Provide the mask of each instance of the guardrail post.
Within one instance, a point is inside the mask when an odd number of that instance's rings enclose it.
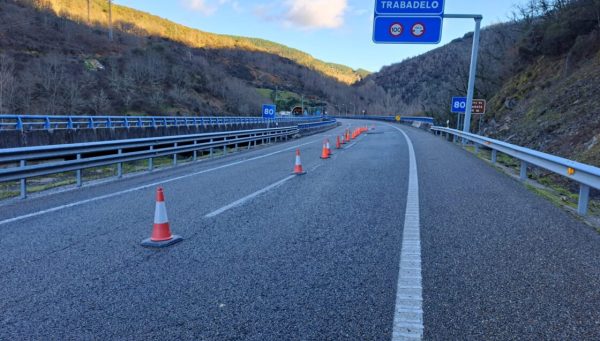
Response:
[[[493,149],[492,152],[491,159],[491,161],[494,165],[497,161],[497,150]]]
[[[148,160],[148,171],[152,172],[154,168],[153,163],[153,159],[151,156]],[[154,146],[150,146],[150,151],[154,150]]]
[[[176,151],[173,155],[173,166],[176,166],[177,164],[177,155]],[[178,143],[175,143],[174,146],[176,148],[178,147]]]
[[[580,184],[580,189],[578,207],[578,215],[583,216],[587,215],[588,210],[589,198],[590,187],[586,185],[582,184]]]
[[[527,162],[523,161],[521,161],[520,172],[520,180],[524,181],[527,180],[527,169],[528,165]]]
[[[69,116],[68,118],[67,125],[67,129],[72,129],[74,128],[73,124],[73,120],[72,117]]]
[[[223,147],[223,156],[226,156],[227,152],[227,145],[225,142],[225,145]],[[227,140],[226,136],[224,139],[224,142],[228,141]]]
[[[478,155],[480,150],[479,144],[475,143],[474,142],[475,151],[475,155]]]
[[[212,148],[213,139],[210,139],[211,146],[209,152],[209,157],[212,158],[213,156],[213,146]]]
[[[27,196],[27,180],[28,179],[24,178],[20,180],[20,199],[25,199]],[[20,167],[23,168],[26,166],[26,160],[20,160]]]
[[[123,163],[121,162],[120,161],[117,165],[117,176],[118,178],[122,178],[123,174]],[[122,154],[122,149],[118,149],[118,154]]]
[[[78,187],[82,187],[82,171],[83,170],[79,169],[77,170],[76,171],[76,186]],[[81,160],[82,157],[81,154],[77,154],[76,157],[77,160]]]
[[[112,128],[112,119],[109,117],[107,117],[106,123],[106,127],[108,128]]]
[[[50,130],[51,128],[51,124],[50,119],[47,115],[45,118],[45,121],[44,126],[46,130]]]
[[[89,129],[93,129],[95,128],[94,121],[92,117],[91,116],[88,120],[88,127]]]
[[[20,130],[23,131],[24,129],[22,119],[21,117],[17,117],[16,122],[16,127],[15,125],[16,130]]]
[[[238,152],[238,143],[236,142],[234,146],[234,151],[237,152]],[[233,137],[236,139],[234,140],[238,140],[238,136]]]
[[[193,154],[193,160],[194,162],[197,161],[197,151],[198,150],[194,149]],[[193,144],[194,144],[195,147],[197,145],[197,141],[195,140]]]
[[[139,117],[137,119],[137,127],[143,127],[143,124],[142,119],[143,118]]]

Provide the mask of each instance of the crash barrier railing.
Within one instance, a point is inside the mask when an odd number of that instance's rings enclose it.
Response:
[[[334,116],[329,116],[327,117],[346,119],[354,119],[375,120],[388,121],[393,122],[397,121],[397,116],[383,116],[361,115],[352,115],[342,116],[336,115]],[[434,124],[433,117],[403,116],[400,116],[400,123],[410,123],[417,122],[426,123],[432,125]]]
[[[18,130],[22,131],[37,130],[66,129],[86,129],[109,128],[150,127],[191,126],[227,125],[236,124],[260,124],[289,122],[293,123],[319,121],[323,118],[316,116],[300,116],[278,117],[274,119],[264,119],[260,117],[186,117],[164,116],[71,116],[17,115],[0,115],[0,130]]]
[[[75,171],[76,183],[79,188],[82,184],[82,170],[88,168],[117,165],[117,177],[123,177],[123,163],[141,160],[148,160],[148,171],[152,171],[154,167],[153,162],[154,158],[173,155],[173,165],[177,164],[178,158],[177,154],[186,153],[192,153],[192,160],[196,162],[199,152],[209,151],[211,157],[215,149],[222,148],[223,155],[227,154],[227,148],[232,146],[236,150],[242,145],[250,149],[252,145],[256,146],[260,140],[262,144],[278,140],[285,140],[299,133],[299,129],[296,125],[287,127],[236,131],[165,137],[123,140],[101,142],[4,149],[0,149],[0,182],[20,181],[20,197],[24,199],[27,195],[27,178],[43,176],[66,172]]]
[[[464,141],[469,141],[473,143],[477,154],[481,146],[492,149],[491,162],[496,164],[498,151],[521,161],[520,170],[520,180],[527,180],[527,168],[530,166],[536,166],[560,175],[579,183],[580,189],[578,207],[578,213],[583,216],[587,214],[589,202],[589,194],[590,188],[600,189],[600,168],[530,149],[481,136],[449,128],[439,127],[431,127],[431,130],[438,135],[453,135]]]
[[[299,129],[303,130],[306,129],[312,129],[337,125],[339,123],[334,119],[333,119],[325,121],[308,123],[300,124],[298,124]]]

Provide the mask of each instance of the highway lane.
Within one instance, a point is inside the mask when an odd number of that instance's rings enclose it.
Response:
[[[69,192],[55,194],[0,207],[0,220],[133,188],[152,186],[0,226],[0,339],[178,339],[321,340],[325,339],[390,340],[392,333],[409,176],[409,153],[405,138],[394,128],[377,122],[384,134],[361,136],[353,146],[324,161],[319,159],[322,136],[341,132],[343,128],[280,145]],[[423,284],[424,339],[598,339],[600,335],[599,315],[600,289],[600,235],[460,148],[420,130],[402,127],[414,144],[418,168]],[[154,205],[154,183],[164,183],[173,231],[186,239],[182,243],[161,252],[140,248],[139,242],[150,234]],[[204,216],[288,177],[293,165],[293,147],[304,143],[302,156],[307,175],[295,178],[211,219]]]
[[[390,334],[398,267],[403,205],[402,193],[406,185],[407,153],[403,138],[396,134],[361,136],[349,150],[336,152],[332,160],[320,160],[320,142],[303,146],[304,167],[310,172],[237,208],[207,220],[203,215],[290,175],[293,164],[293,151],[167,183],[165,189],[173,230],[187,238],[184,242],[164,252],[139,248],[139,241],[149,235],[153,211],[153,188],[148,188],[3,225],[0,291],[2,297],[0,338],[114,338],[269,339],[285,337],[314,339],[347,337],[374,339]],[[151,174],[147,180],[136,178],[86,189],[99,195],[118,184],[122,190],[133,183],[137,186],[182,171],[176,169],[161,174]],[[80,197],[82,190],[31,200],[33,209],[50,207],[72,194]],[[232,158],[188,167],[187,172],[228,163]],[[274,152],[269,148],[254,153],[264,155]],[[28,205],[21,205],[19,214],[28,213]],[[322,140],[318,137],[309,137],[298,142]],[[291,147],[293,143],[272,148],[279,150]],[[7,217],[15,217],[14,213],[3,210]]]
[[[458,147],[428,133],[414,129],[407,129],[417,154],[421,187],[422,256],[425,329],[425,339],[438,340],[461,340],[474,339],[497,340],[517,339],[522,340],[600,340],[600,235],[584,224],[562,210],[526,189],[523,185]]]

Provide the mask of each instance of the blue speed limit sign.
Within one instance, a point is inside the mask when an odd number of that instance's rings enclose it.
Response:
[[[262,110],[262,112],[263,118],[268,119],[273,119],[275,118],[276,110],[276,106],[274,105],[263,105]]]
[[[467,98],[465,97],[453,97],[452,99],[451,112],[454,113],[464,113],[466,112]]]

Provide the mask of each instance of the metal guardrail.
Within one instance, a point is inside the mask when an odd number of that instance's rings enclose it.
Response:
[[[381,116],[363,115],[359,115],[341,116],[335,115],[337,116],[328,116],[331,117],[345,119],[356,119],[373,120],[377,120],[395,122],[396,120],[396,116]],[[435,124],[432,117],[403,116],[401,116],[401,123],[408,123],[417,122],[426,123],[431,125]]]
[[[298,126],[301,130],[308,129],[312,129],[330,126],[335,125],[339,124],[338,123],[335,119],[331,120],[319,122],[307,123],[302,124],[298,124]]]
[[[299,132],[299,128],[295,126],[288,127],[233,131],[214,133],[112,141],[102,142],[19,148],[0,149],[0,164],[8,167],[0,168],[0,182],[20,180],[20,197],[24,199],[27,195],[27,178],[42,176],[72,171],[76,171],[76,183],[78,187],[82,186],[82,170],[88,168],[117,165],[117,177],[123,177],[123,163],[140,160],[148,160],[148,171],[153,171],[153,158],[173,155],[173,165],[177,164],[177,154],[186,153],[193,153],[193,161],[197,160],[199,151],[209,151],[212,157],[215,148],[223,148],[223,153],[227,154],[227,147],[235,146],[236,151],[243,143],[249,149],[252,145],[256,146],[259,140],[263,144],[274,139],[285,140]]]
[[[318,121],[323,117],[297,116],[299,117],[280,117],[273,119],[264,119],[261,117],[186,117],[164,116],[66,116],[22,115],[0,115],[0,130],[18,130],[23,131],[32,130],[77,129],[117,128],[140,127],[196,126],[236,124],[246,124],[292,122],[292,123]]]
[[[580,186],[580,190],[578,206],[578,213],[583,216],[587,214],[589,202],[589,194],[590,188],[600,189],[600,168],[534,150],[485,137],[449,128],[437,127],[430,127],[437,134],[450,134],[471,142],[475,144],[477,153],[481,146],[492,149],[492,163],[496,163],[497,159],[497,152],[503,153],[521,161],[520,172],[520,179],[523,180],[527,179],[527,166],[536,166],[547,170],[577,182]]]

